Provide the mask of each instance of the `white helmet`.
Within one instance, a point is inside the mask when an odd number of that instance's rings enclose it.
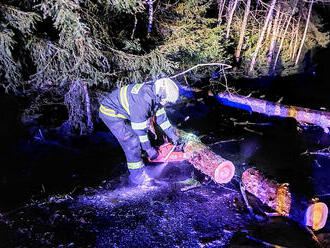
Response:
[[[175,82],[169,78],[163,78],[155,81],[155,90],[157,95],[161,97],[161,99],[166,101],[169,102],[174,103],[178,100],[179,96],[179,89]]]

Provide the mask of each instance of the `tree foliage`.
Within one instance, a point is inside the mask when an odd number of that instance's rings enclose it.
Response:
[[[200,63],[220,62],[230,64],[234,62],[234,55],[240,36],[245,35],[240,54],[240,65],[242,75],[246,75],[252,55],[256,51],[262,25],[265,20],[270,1],[252,1],[245,31],[241,32],[245,6],[245,0],[238,1],[236,6],[232,0],[193,0],[165,1],[155,0],[151,12],[147,1],[130,0],[8,0],[0,2],[0,81],[6,92],[24,94],[31,99],[25,113],[30,115],[38,112],[44,104],[64,104],[68,111],[68,122],[72,129],[83,133],[88,130],[87,120],[89,119],[86,102],[89,97],[93,99],[119,85],[150,80],[163,76],[172,75]],[[276,39],[275,52],[284,29],[285,22],[290,20],[281,51],[281,62],[285,68],[293,64],[297,54],[296,48],[304,30],[308,3],[300,0],[296,8],[292,10],[294,0],[278,0],[274,12],[280,11],[281,23]],[[318,46],[326,46],[329,41],[329,34],[323,30],[321,17],[315,11],[311,19],[306,40],[303,47],[304,52]],[[253,70],[254,75],[267,73],[267,57],[274,20],[272,17],[258,54],[256,64]],[[232,22],[226,23],[228,14],[234,17]],[[216,68],[208,68],[202,73],[209,73]],[[97,110],[97,100],[91,108]],[[152,23],[152,30],[148,29],[148,24]],[[224,12],[217,11],[222,5]]]

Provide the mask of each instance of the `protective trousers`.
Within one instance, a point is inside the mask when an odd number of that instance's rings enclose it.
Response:
[[[143,162],[141,158],[141,151],[140,142],[137,135],[135,133],[130,124],[130,121],[126,119],[116,117],[108,116],[100,112],[99,116],[117,139],[125,153],[126,156],[128,169],[132,170],[141,168],[144,166]]]

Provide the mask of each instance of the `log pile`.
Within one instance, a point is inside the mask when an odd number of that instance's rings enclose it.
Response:
[[[209,147],[202,143],[196,135],[185,132],[181,130],[179,132],[180,137],[184,139],[186,144],[184,148],[184,152],[185,156],[192,165],[203,173],[209,176],[214,182],[219,183],[226,183],[230,182],[235,173],[235,167],[232,162],[225,159],[211,151]]]

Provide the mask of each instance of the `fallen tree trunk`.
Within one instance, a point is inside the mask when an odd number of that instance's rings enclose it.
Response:
[[[280,184],[275,181],[268,178],[259,171],[253,168],[250,168],[242,173],[242,182],[244,189],[258,198],[263,203],[267,205],[274,210],[279,215],[292,218],[293,220],[311,228],[314,230],[318,230],[324,227],[326,223],[328,214],[328,209],[326,204],[313,200],[309,205],[291,195],[288,183]]]
[[[210,148],[203,144],[197,136],[193,134],[185,132],[181,130],[179,132],[180,137],[184,139],[186,144],[184,148],[184,152],[185,156],[192,165],[203,173],[209,176],[214,182],[219,183],[226,183],[230,182],[235,172],[235,167],[232,162],[225,159],[211,151]]]
[[[271,116],[290,117],[294,118],[299,122],[304,122],[314,124],[319,126],[323,128],[325,132],[329,132],[328,128],[330,127],[330,113],[325,111],[313,110],[305,108],[293,106],[288,106],[277,103],[271,102],[250,97],[241,96],[236,94],[222,93],[218,93],[218,99],[222,104],[236,107],[235,106],[246,109],[255,112],[265,114]]]
[[[271,208],[275,210],[279,215],[285,216],[289,216],[291,204],[291,195],[289,191],[288,184],[280,184],[274,181],[267,178],[261,173],[257,169],[250,168],[243,172],[242,177],[242,182],[245,189],[246,190],[261,200],[261,202],[267,205]]]

